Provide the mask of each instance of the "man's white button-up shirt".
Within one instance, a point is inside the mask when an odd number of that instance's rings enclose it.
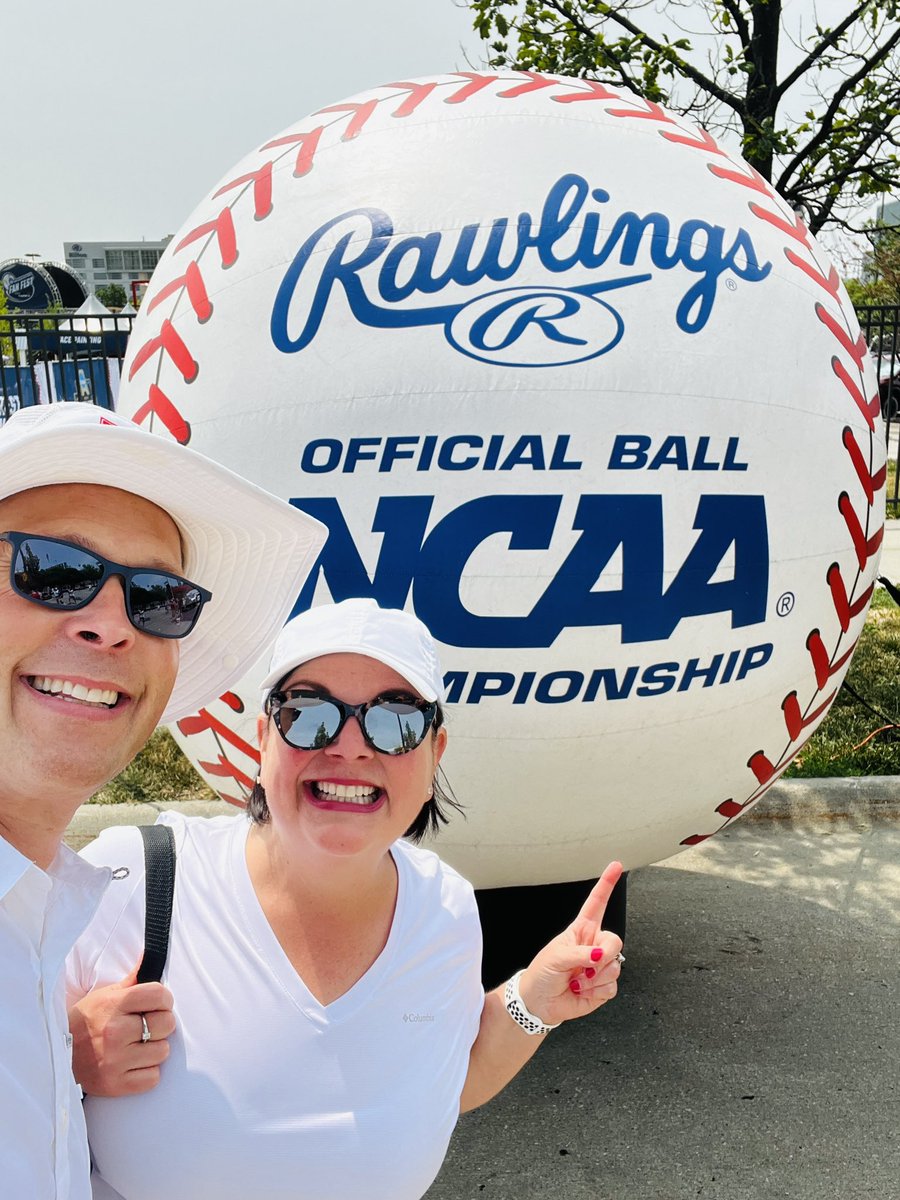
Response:
[[[0,837],[0,1194],[7,1200],[90,1200],[89,1161],[80,1090],[71,1073],[71,1044],[66,1013],[63,968],[67,954],[92,917],[110,877],[110,870],[93,868],[64,846],[46,873]]]

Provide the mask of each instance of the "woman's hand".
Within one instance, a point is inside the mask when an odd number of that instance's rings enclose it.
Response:
[[[169,1055],[168,1037],[175,1031],[172,994],[159,982],[136,984],[137,967],[119,983],[93,990],[69,1009],[69,1025],[73,1040],[73,1074],[87,1094],[108,1097],[131,1095],[149,1091],[159,1083],[160,1066]],[[147,1041],[144,1021],[150,1036]]]
[[[621,967],[617,957],[624,945],[618,936],[600,929],[609,898],[623,871],[621,863],[613,862],[606,868],[573,922],[538,953],[520,977],[518,988],[527,1009],[546,1024],[552,1025],[589,1014],[615,996]]]

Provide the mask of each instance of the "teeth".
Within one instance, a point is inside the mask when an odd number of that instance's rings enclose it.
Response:
[[[315,782],[311,785],[319,796],[334,801],[352,803],[363,805],[374,803],[380,789],[371,785],[346,785],[329,782]]]
[[[119,693],[115,690],[96,688],[89,688],[81,684],[75,684],[68,680],[58,678],[35,676],[31,678],[32,685],[36,690],[49,694],[66,696],[85,703],[110,707],[118,701]]]

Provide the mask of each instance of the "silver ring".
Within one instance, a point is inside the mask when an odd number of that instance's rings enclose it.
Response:
[[[152,1039],[151,1033],[146,1019],[146,1015],[142,1013],[140,1016],[142,1024],[141,1043],[143,1044],[151,1041]]]
[[[620,966],[626,961],[623,953],[619,952],[616,957],[616,961]]]

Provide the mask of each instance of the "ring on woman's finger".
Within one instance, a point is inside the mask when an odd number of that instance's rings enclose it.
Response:
[[[141,1043],[146,1043],[152,1040],[150,1029],[145,1014],[140,1014],[142,1024]]]

